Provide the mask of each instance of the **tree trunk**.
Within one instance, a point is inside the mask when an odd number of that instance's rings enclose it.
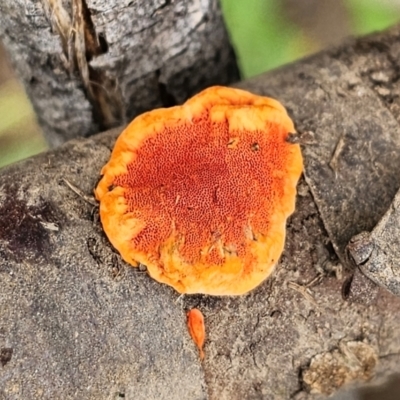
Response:
[[[102,130],[125,123],[139,113],[157,107],[174,105],[182,102],[199,90],[214,84],[226,84],[236,81],[239,77],[234,55],[225,30],[217,0],[184,0],[176,1],[162,0],[140,1],[72,0],[34,0],[14,1],[0,0],[0,36],[9,52],[13,64],[24,84],[35,109],[49,144],[55,146],[77,136],[89,136]]]
[[[399,52],[400,26],[386,32],[359,39],[278,70],[239,84],[242,88],[281,99],[297,125],[305,161],[304,179],[299,183],[296,211],[288,223],[285,250],[273,275],[259,287],[247,295],[238,297],[180,296],[171,288],[153,281],[143,272],[124,263],[105,238],[97,216],[97,208],[72,191],[63,179],[70,181],[90,196],[98,180],[100,170],[109,157],[118,129],[87,139],[74,140],[57,149],[4,169],[0,172],[0,363],[0,393],[7,399],[37,398],[52,399],[228,399],[322,399],[351,384],[375,383],[400,369],[400,298],[370,280],[349,259],[346,246],[355,234],[373,229],[389,208],[400,185],[400,109]],[[207,335],[204,362],[200,362],[196,349],[187,332],[185,309],[199,307],[205,316]],[[359,399],[357,394],[372,390],[363,387],[350,398]]]

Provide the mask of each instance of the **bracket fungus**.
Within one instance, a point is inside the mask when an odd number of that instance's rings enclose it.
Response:
[[[284,245],[286,220],[295,208],[296,186],[303,167],[299,144],[290,143],[289,137],[294,131],[294,124],[279,101],[237,89],[222,87],[211,87],[194,96],[181,106],[147,112],[134,119],[118,138],[109,161],[101,171],[102,177],[94,193],[100,202],[100,215],[103,227],[110,241],[125,261],[135,266],[139,263],[146,265],[150,276],[156,280],[172,286],[180,293],[200,293],[214,295],[240,295],[252,290],[270,275],[282,252]]]

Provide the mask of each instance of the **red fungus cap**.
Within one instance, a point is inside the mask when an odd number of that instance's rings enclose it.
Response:
[[[284,244],[286,219],[294,211],[297,182],[302,172],[302,158],[299,145],[288,142],[288,134],[294,132],[294,127],[284,108],[278,101],[233,88],[211,87],[190,99],[184,105],[145,113],[134,119],[118,138],[110,159],[101,172],[103,176],[95,191],[100,204],[100,217],[107,236],[124,260],[135,266],[139,263],[146,265],[151,276],[158,281],[171,285],[180,293],[202,293],[214,295],[236,295],[248,292],[270,275],[281,254]]]

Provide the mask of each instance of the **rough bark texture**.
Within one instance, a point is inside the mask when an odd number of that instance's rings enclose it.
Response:
[[[346,247],[352,237],[360,232],[372,230],[392,203],[392,209],[374,232],[368,243],[364,240],[350,244],[350,249],[357,248],[357,253],[370,251],[356,263],[364,264],[374,248],[373,256],[362,268],[376,282],[396,294],[400,294],[397,256],[399,251],[397,201],[391,202],[400,186],[400,137],[399,133],[400,107],[399,65],[400,49],[397,29],[382,35],[376,35],[355,41],[352,46],[338,48],[294,66],[290,67],[290,74],[279,71],[263,82],[264,91],[282,99],[295,116],[297,129],[313,139],[304,149],[306,164],[305,178],[312,191],[333,246],[342,264],[351,266]],[[301,98],[298,93],[301,86],[306,94]],[[310,118],[309,109],[314,112]],[[260,90],[255,86],[254,91]]]
[[[305,161],[305,178],[299,183],[296,213],[289,219],[285,251],[272,277],[248,295],[239,297],[179,296],[170,288],[152,281],[145,273],[127,266],[113,250],[103,234],[95,208],[70,190],[61,178],[65,178],[90,195],[99,177],[100,168],[107,160],[117,132],[113,131],[88,139],[75,140],[56,150],[4,169],[0,174],[0,362],[0,396],[9,399],[42,398],[83,399],[228,399],[321,399],[349,384],[375,382],[400,369],[400,298],[377,286],[351,265],[344,249],[353,234],[372,229],[385,213],[400,186],[399,161],[400,84],[398,79],[400,27],[384,33],[352,41],[338,48],[240,84],[242,88],[279,98],[287,107],[300,133]],[[204,363],[200,363],[197,351],[187,332],[184,310],[195,306],[205,314],[207,334]],[[355,391],[337,398],[360,399]]]
[[[196,92],[213,84],[228,84],[239,79],[234,55],[225,30],[217,0],[182,0],[178,1],[160,0],[143,1],[57,0],[35,0],[13,1],[0,0],[0,36],[9,52],[13,64],[24,84],[35,109],[47,139],[52,146],[58,145],[73,137],[90,135],[114,126],[118,126],[142,112],[152,108],[180,103]]]
[[[395,295],[400,296],[400,263],[399,259],[400,239],[399,233],[400,221],[400,190],[397,194],[388,211],[371,233],[363,232],[353,237],[350,242],[347,248],[350,254],[355,262],[365,274],[375,282],[391,291]]]

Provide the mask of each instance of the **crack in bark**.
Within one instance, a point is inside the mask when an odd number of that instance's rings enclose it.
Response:
[[[107,75],[105,71],[97,70],[90,66],[90,61],[108,51],[108,45],[105,36],[101,33],[97,34],[90,12],[85,0],[72,0],[72,18],[63,6],[61,0],[42,0],[53,29],[59,34],[62,44],[63,52],[62,57],[66,59],[65,64],[70,73],[78,72],[80,77],[87,97],[93,108],[93,121],[103,130],[120,125],[124,118],[124,107],[118,83],[116,79]]]
[[[160,99],[164,107],[171,107],[177,105],[178,103],[173,94],[168,91],[168,89],[167,84],[161,81],[160,79],[161,73],[161,69],[157,69],[155,72],[156,76],[159,94]]]
[[[289,399],[293,399],[298,397],[297,396],[301,393],[305,393],[305,394],[309,393],[309,392],[303,379],[303,373],[309,366],[311,362],[310,358],[307,363],[301,365],[297,368],[297,372],[298,388],[293,392],[289,395]]]
[[[73,0],[73,9],[75,33],[75,48],[78,50],[76,54],[80,73],[90,101],[93,106],[93,116],[102,129],[106,129],[118,125],[122,122],[124,109],[122,100],[117,83],[113,78],[108,77],[104,71],[96,70],[90,66],[89,62],[95,57],[99,55],[104,54],[107,48],[105,37],[100,41],[99,37],[96,33],[94,25],[88,8],[85,0]]]

